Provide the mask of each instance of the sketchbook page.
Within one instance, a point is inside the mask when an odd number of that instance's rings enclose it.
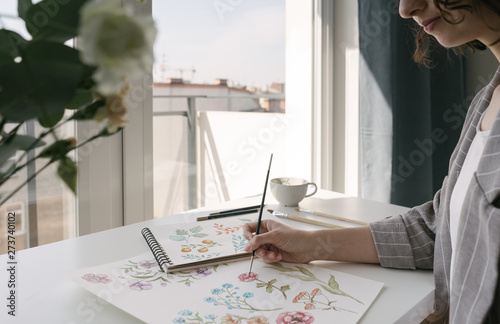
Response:
[[[204,221],[193,223],[184,223],[169,225],[154,226],[149,228],[174,265],[184,264],[192,262],[198,261],[245,252],[243,249],[247,241],[244,236],[242,231],[242,227],[245,222],[255,221],[258,217],[257,212],[239,217],[230,217]]]
[[[356,323],[370,306],[382,288],[383,283],[307,264],[276,263],[268,264],[256,259],[253,266],[252,273],[248,274],[249,261],[242,261],[189,271],[164,274],[148,253],[134,258],[99,266],[71,271],[66,274],[90,292],[147,323],[239,323],[243,324],[260,323]]]

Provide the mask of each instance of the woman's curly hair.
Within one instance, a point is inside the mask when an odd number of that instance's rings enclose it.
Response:
[[[459,15],[453,15],[452,12],[462,10],[481,13],[484,9],[489,10],[498,15],[500,20],[500,0],[434,0],[434,3],[441,13],[444,20],[451,24],[455,24],[459,23],[464,19]],[[427,65],[431,62],[430,53],[433,48],[438,44],[437,40],[432,36],[428,34],[419,26],[416,30],[416,48],[413,57],[416,62]],[[467,51],[484,50],[488,47],[478,40],[475,40],[462,45],[452,48],[453,52],[460,55],[466,53]],[[486,44],[489,45],[493,45],[500,42],[500,38],[493,44]]]

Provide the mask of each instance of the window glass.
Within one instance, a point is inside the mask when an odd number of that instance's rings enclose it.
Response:
[[[153,15],[159,30],[155,47],[156,63],[154,68],[153,111],[154,201],[154,216],[159,217],[194,208],[262,193],[270,152],[277,156],[283,156],[285,127],[287,123],[285,96],[285,0],[193,1],[162,0],[153,2]],[[279,168],[280,158],[273,161],[273,167]]]
[[[76,214],[75,210],[76,200],[73,194],[57,176],[57,164],[53,164],[41,171],[42,167],[46,164],[47,160],[37,159],[37,161],[10,176],[9,180],[0,186],[0,196],[4,197],[26,181],[28,177],[40,171],[32,181],[21,189],[4,204],[0,206],[0,254],[7,253],[7,232],[14,227],[15,233],[15,245],[16,251],[26,248],[54,242],[76,236]],[[17,1],[8,0],[2,3],[0,10],[0,28],[12,30],[24,37],[30,39],[23,22],[17,15]],[[40,149],[25,153],[20,151],[4,165],[3,169],[13,168],[23,164],[38,153]],[[29,121],[22,126],[18,133],[38,136],[41,131],[39,124],[33,121]],[[75,136],[75,123],[68,123],[56,130],[59,138],[66,138]],[[13,124],[8,124],[3,127],[7,132],[17,125]],[[55,140],[48,136],[43,140],[49,144]],[[75,156],[71,157],[75,160]]]

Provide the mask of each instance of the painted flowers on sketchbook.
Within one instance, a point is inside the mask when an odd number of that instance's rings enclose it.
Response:
[[[269,319],[261,315],[255,315],[245,316],[230,314],[221,315],[217,315],[213,313],[205,315],[202,315],[198,312],[194,312],[190,310],[182,310],[178,312],[178,316],[172,320],[172,323],[181,323],[204,324],[270,324]]]
[[[179,283],[189,286],[195,282],[207,277],[216,272],[219,267],[225,265],[218,265],[191,270],[181,271],[167,274],[161,270],[155,260],[142,260],[135,262],[129,259],[128,262],[121,268],[122,274],[119,278],[127,281],[130,288],[139,291],[152,289],[154,284],[161,287],[166,287],[168,284]],[[134,289],[139,287],[143,289]]]
[[[284,285],[280,286],[276,285],[278,279],[272,279],[268,281],[264,281],[258,278],[258,274],[251,272],[247,273],[243,273],[238,276],[238,279],[242,282],[249,283],[247,282],[252,282],[256,281],[256,288],[265,288],[266,293],[271,293],[274,291],[280,291],[286,301],[287,298],[286,291],[290,290],[290,285]]]
[[[341,290],[339,283],[336,280],[334,275],[330,274],[329,280],[325,281],[316,277],[313,273],[304,267],[301,266],[287,267],[280,263],[273,263],[265,268],[270,268],[276,270],[282,274],[282,275],[308,282],[315,282],[326,292],[332,295],[346,297],[351,299],[355,301],[360,304],[364,305],[364,303],[356,298]],[[327,309],[341,310],[333,307]],[[330,305],[336,301],[331,301],[329,305]],[[318,293],[316,290],[316,294]]]
[[[184,241],[185,243],[189,243],[189,239],[192,237],[199,238],[203,238],[209,235],[205,233],[202,233],[204,227],[200,226],[196,226],[187,230],[185,229],[177,229],[176,231],[176,235],[169,236],[170,239],[174,241]]]
[[[97,274],[90,273],[82,275],[82,279],[83,279],[91,283],[102,283],[106,284],[112,281],[113,280],[109,279],[107,275],[103,274]]]
[[[211,295],[204,298],[204,301],[213,305],[214,306],[221,306],[225,307],[229,310],[235,309],[236,310],[244,310],[253,312],[256,311],[273,311],[281,309],[281,307],[273,308],[262,308],[257,305],[262,304],[253,298],[255,293],[248,291],[241,292],[240,287],[234,285],[230,283],[223,283],[220,287],[214,288],[210,291]]]

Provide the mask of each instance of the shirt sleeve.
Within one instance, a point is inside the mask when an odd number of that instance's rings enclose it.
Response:
[[[369,226],[373,237],[379,260],[382,266],[386,267],[410,269],[433,269],[435,233],[437,228],[436,219],[436,212],[439,206],[441,190],[436,193],[433,200],[411,209],[407,213],[393,216],[380,221],[370,223]]]

